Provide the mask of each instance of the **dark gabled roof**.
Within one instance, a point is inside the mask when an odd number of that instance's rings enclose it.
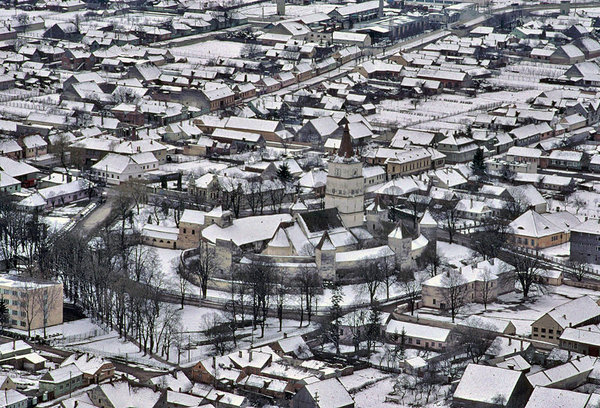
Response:
[[[343,228],[342,222],[336,207],[328,209],[312,211],[300,214],[299,215],[303,220],[310,233],[332,230],[338,228]]]

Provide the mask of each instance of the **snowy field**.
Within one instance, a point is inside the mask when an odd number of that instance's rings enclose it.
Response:
[[[399,127],[406,127],[411,126],[434,129],[446,128],[446,123],[441,127],[439,122],[452,122],[457,124],[456,128],[466,127],[466,124],[471,122],[466,116],[472,116],[503,105],[508,100],[516,103],[523,102],[538,95],[539,91],[526,90],[513,92],[505,91],[480,94],[475,98],[462,95],[443,94],[419,100],[416,106],[411,99],[395,100],[384,100],[377,106],[377,113],[368,117],[371,122],[380,125],[395,125]]]
[[[222,41],[212,40],[183,46],[170,48],[171,53],[175,56],[182,57],[203,58],[208,59],[221,57],[228,58],[239,58],[245,45],[247,45],[241,42]]]
[[[598,292],[563,285],[559,287],[550,286],[545,289],[549,292],[539,296],[531,295],[530,298],[524,301],[521,293],[512,293],[500,296],[498,300],[488,305],[486,311],[483,304],[469,304],[461,308],[457,316],[457,321],[467,318],[472,315],[478,315],[512,322],[515,326],[517,335],[528,336],[531,332],[531,324],[540,317],[552,309],[570,300],[586,295],[590,296],[596,300],[598,297]],[[418,315],[424,318],[451,322],[450,316],[441,316],[437,310],[422,308],[417,311]]]
[[[506,87],[510,89],[532,89],[542,91],[556,89],[565,89],[564,85],[542,83],[539,81],[543,78],[557,78],[564,74],[570,66],[537,62],[525,61],[521,61],[515,64],[510,64],[505,67],[501,68],[499,74],[487,80],[490,84]]]
[[[286,11],[285,17],[288,18],[303,16],[319,13],[324,13],[326,14],[340,6],[326,3],[314,3],[307,6],[303,6],[286,4],[285,12]],[[239,10],[245,15],[249,17],[254,17],[271,16],[277,14],[276,6],[275,4],[263,3],[264,4],[249,6]]]

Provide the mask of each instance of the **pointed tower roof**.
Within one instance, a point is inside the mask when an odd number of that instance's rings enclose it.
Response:
[[[280,227],[276,232],[273,237],[270,241],[268,245],[269,247],[286,248],[290,247],[290,243],[288,238],[284,230]]]
[[[431,214],[428,209],[427,209],[423,215],[419,223],[422,226],[435,226],[439,225],[437,223]]]
[[[296,197],[296,201],[295,199],[293,206],[292,204],[291,210],[296,211],[303,211],[308,210],[308,208],[302,200],[298,197]]]
[[[336,249],[335,245],[332,242],[327,232],[325,232],[316,247],[316,249],[318,249],[322,251],[335,251]]]
[[[340,146],[338,152],[338,157],[351,158],[354,154],[348,123],[345,123],[344,130]]]

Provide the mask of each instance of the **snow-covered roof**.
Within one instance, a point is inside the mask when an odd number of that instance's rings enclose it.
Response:
[[[336,377],[329,379],[313,383],[305,386],[306,390],[311,396],[313,399],[318,401],[318,407],[325,408],[340,408],[354,405],[354,400],[343,385],[339,381]]]
[[[600,395],[595,393],[590,394],[554,388],[542,387],[535,387],[535,388],[529,399],[525,408],[592,408],[600,405]]]
[[[82,371],[74,364],[70,364],[68,365],[59,367],[53,370],[48,371],[39,381],[45,381],[57,383],[61,383],[71,378],[75,378],[83,375]]]
[[[538,238],[565,232],[566,234],[567,230],[556,225],[542,215],[533,210],[529,210],[510,223],[509,226],[515,234]]]
[[[409,337],[416,338],[438,342],[447,342],[451,330],[442,328],[394,320],[391,320],[387,325],[385,330],[387,334],[400,334],[404,331],[405,335]]]
[[[271,239],[279,226],[284,222],[292,222],[292,217],[288,214],[277,214],[273,215],[269,215],[248,217],[234,220],[232,225],[224,228],[214,224],[206,228],[202,231],[202,236],[212,243],[215,243],[218,238],[227,241],[231,241],[238,246],[242,246],[248,244],[267,240]]]
[[[521,377],[522,373],[518,371],[474,364],[469,364],[466,369],[454,393],[454,399],[464,400],[490,404],[495,404],[498,398],[503,398],[505,402],[510,400],[514,392]]]
[[[597,363],[597,358],[586,356],[581,358],[572,360],[564,364],[552,368],[527,375],[528,380],[532,386],[539,386],[552,387],[554,384],[561,383],[569,379],[577,376],[589,374]]]
[[[569,301],[550,310],[547,314],[563,328],[580,325],[590,320],[600,316],[600,307],[593,299],[588,296],[582,296],[582,297]]]
[[[37,173],[38,169],[26,163],[13,160],[7,157],[0,156],[0,169],[12,177],[17,177]]]
[[[373,260],[385,258],[394,256],[395,254],[389,246],[385,245],[379,247],[350,251],[336,253],[336,263],[355,262]]]
[[[204,223],[206,212],[197,210],[185,209],[180,219],[180,222],[187,223],[202,225],[204,225]]]
[[[125,381],[122,381],[98,385],[112,406],[119,408],[134,408],[153,407],[157,402],[161,394],[147,387],[135,386],[131,386]]]
[[[175,372],[157,376],[150,379],[149,382],[152,384],[164,389],[169,389],[173,391],[182,392],[187,392],[192,389],[193,384],[185,374],[181,371],[177,371]]]
[[[0,393],[0,406],[5,407],[15,407],[20,406],[27,406],[28,397],[13,389],[8,389]]]
[[[89,187],[90,183],[89,181],[83,179],[79,179],[68,183],[62,184],[57,185],[38,190],[38,192],[41,196],[47,200],[57,197],[63,196],[69,194],[77,193],[85,190]]]

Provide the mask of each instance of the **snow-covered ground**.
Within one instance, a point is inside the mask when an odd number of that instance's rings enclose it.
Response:
[[[84,208],[87,203],[87,201],[79,203],[71,204],[63,207],[59,207],[53,210],[47,214],[41,217],[41,220],[47,224],[50,231],[54,231],[59,230],[63,227],[76,215]]]
[[[457,129],[463,128],[473,120],[466,120],[477,114],[502,105],[508,100],[515,102],[523,102],[538,95],[539,91],[533,90],[492,92],[479,94],[475,97],[470,97],[463,95],[455,95],[443,94],[424,99],[419,99],[415,105],[411,99],[395,100],[384,100],[377,106],[377,113],[368,117],[371,122],[381,125],[395,125],[399,127],[415,126],[420,128],[439,129],[448,129],[448,122],[455,124]],[[440,121],[445,122],[440,126]]]
[[[472,315],[479,315],[503,320],[510,321],[515,325],[517,335],[529,336],[531,332],[531,324],[545,313],[558,306],[570,300],[586,295],[590,296],[596,299],[599,297],[598,293],[592,290],[582,289],[563,285],[558,287],[546,287],[548,293],[538,296],[533,295],[528,299],[524,301],[521,293],[512,293],[500,296],[498,300],[488,305],[486,310],[483,304],[472,303],[461,308],[457,316],[457,322]],[[451,321],[450,316],[444,315],[440,315],[438,310],[428,309],[423,308],[417,311],[418,315],[423,318],[447,321]]]
[[[194,44],[170,48],[171,53],[176,56],[183,57],[206,58],[210,59],[211,58],[223,57],[230,58],[236,58],[240,57],[245,44],[240,42],[222,41],[213,40],[213,41],[200,42]]]
[[[285,10],[286,12],[285,16],[289,18],[302,16],[319,13],[325,13],[325,15],[341,5],[337,5],[326,3],[314,3],[310,5],[304,6],[286,4]],[[257,17],[268,16],[277,14],[276,5],[273,3],[261,3],[263,4],[250,6],[240,9],[241,12],[249,17]]]

